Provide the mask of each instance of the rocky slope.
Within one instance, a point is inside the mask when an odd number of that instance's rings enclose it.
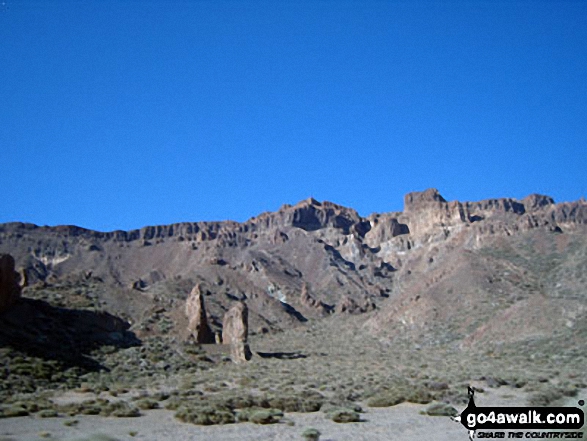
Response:
[[[36,297],[50,294],[58,299],[60,288],[94,305],[129,321],[138,336],[171,331],[186,336],[185,301],[191,289],[198,283],[205,298],[212,332],[222,327],[222,316],[237,300],[247,301],[252,334],[290,328],[306,321],[345,314],[365,313],[365,330],[385,338],[414,337],[428,344],[453,341],[464,346],[488,341],[496,342],[538,338],[564,328],[567,336],[577,332],[585,321],[584,273],[587,268],[587,202],[556,203],[548,196],[532,195],[522,199],[494,199],[477,202],[447,202],[435,189],[406,194],[404,212],[377,214],[364,218],[350,208],[310,199],[263,214],[244,222],[200,222],[148,227],[131,231],[97,232],[73,226],[43,227],[20,223],[0,224],[0,253],[10,253],[29,285],[22,295]]]

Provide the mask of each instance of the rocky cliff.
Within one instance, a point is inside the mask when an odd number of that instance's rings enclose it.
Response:
[[[212,332],[220,331],[224,314],[236,302],[247,301],[252,333],[282,329],[333,314],[367,313],[369,331],[388,335],[401,328],[424,333],[434,324],[456,319],[455,337],[475,339],[492,332],[491,323],[481,320],[460,323],[459,319],[469,307],[472,315],[479,304],[508,303],[499,296],[499,290],[522,297],[524,281],[515,290],[502,274],[506,267],[537,290],[542,276],[491,250],[510,250],[521,259],[554,258],[550,251],[555,248],[566,266],[573,255],[584,263],[583,241],[587,220],[587,203],[580,201],[557,204],[549,196],[531,195],[521,200],[506,198],[472,202],[446,201],[436,189],[406,194],[404,211],[361,217],[355,210],[331,203],[307,199],[295,205],[285,205],[275,212],[264,213],[245,222],[199,222],[147,227],[131,231],[97,232],[73,226],[44,227],[20,223],[0,224],[0,252],[11,253],[33,290],[71,280],[92,279],[107,287],[100,301],[139,322],[155,315],[163,316],[179,329],[186,329],[185,301],[191,287],[198,283],[205,297]],[[470,286],[475,295],[463,291],[461,286]],[[150,332],[151,326],[146,324],[143,332]],[[531,308],[539,308],[539,303],[531,303]]]

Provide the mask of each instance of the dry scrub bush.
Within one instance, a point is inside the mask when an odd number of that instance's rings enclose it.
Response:
[[[335,408],[326,414],[327,418],[331,419],[333,421],[339,423],[344,423],[359,422],[360,420],[360,414],[351,409],[341,408]]]
[[[216,407],[200,405],[190,406],[191,407],[184,406],[179,408],[175,414],[176,418],[183,422],[199,425],[207,425],[228,424],[235,423],[235,415],[229,408],[223,407]]]

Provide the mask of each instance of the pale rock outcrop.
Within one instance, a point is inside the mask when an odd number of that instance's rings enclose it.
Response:
[[[415,211],[423,209],[421,208],[440,207],[442,204],[447,202],[440,194],[438,190],[433,188],[431,188],[424,191],[418,192],[411,192],[405,195],[404,200],[404,206],[406,211]]]
[[[251,219],[248,223],[256,228],[260,226],[269,227],[282,227],[291,226],[299,228],[306,231],[314,231],[326,228],[330,228],[341,230],[344,234],[348,234],[352,229],[356,234],[364,235],[364,228],[368,228],[368,223],[362,222],[361,218],[355,210],[326,201],[320,202],[311,197],[293,206],[287,204],[281,207],[279,211],[274,213],[265,213]]]
[[[21,267],[17,272],[18,276],[18,283],[21,289],[26,287],[27,285],[28,287],[28,277],[27,273],[25,269]]]
[[[223,319],[223,324],[222,341],[226,344],[231,344],[235,342],[247,342],[248,338],[248,308],[246,304],[242,302],[238,302],[228,310]]]
[[[8,254],[2,254],[0,257],[0,314],[6,311],[10,308],[17,302],[20,297],[21,292],[21,288],[19,284],[19,275],[15,271],[15,262],[13,257]]]
[[[467,214],[465,209],[459,201],[447,202],[436,189],[429,189],[424,191],[408,193],[404,199],[405,210],[402,217],[407,225],[412,236],[419,243],[426,243],[444,239],[449,232],[448,228],[458,225],[462,225],[469,222]]]
[[[407,225],[399,222],[395,214],[376,214],[369,217],[371,227],[370,231],[365,236],[365,243],[372,248],[377,248],[382,244],[390,241],[397,236],[402,235],[406,235],[410,233],[410,231]]]
[[[248,344],[248,307],[244,302],[239,302],[232,307],[228,311],[224,316],[222,338],[223,343],[231,345],[231,359],[237,363],[250,360],[253,357]]]
[[[248,343],[232,343],[231,346],[231,358],[233,362],[238,363],[249,361],[253,357]]]
[[[192,290],[186,302],[186,314],[189,320],[188,329],[196,342],[197,343],[202,344],[215,343],[215,336],[208,323],[203,294],[200,286],[198,283]]]

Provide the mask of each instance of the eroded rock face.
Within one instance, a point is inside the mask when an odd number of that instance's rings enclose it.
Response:
[[[202,344],[215,343],[215,336],[208,323],[203,294],[200,286],[198,283],[192,290],[186,302],[186,314],[189,320],[188,328],[196,343]]]
[[[382,215],[373,215],[370,217],[371,229],[365,236],[365,243],[371,247],[376,248],[385,242],[388,242],[397,236],[410,234],[410,231],[407,225],[399,222],[397,218],[389,214],[384,214]]]
[[[326,314],[328,311],[328,307],[321,301],[315,299],[309,292],[308,284],[304,283],[300,295],[300,300],[301,304],[307,308],[316,310],[321,314]]]
[[[336,305],[335,312],[340,313],[357,314],[367,312],[375,309],[375,304],[366,299],[360,304],[353,299],[347,296],[344,296],[339,304]]]
[[[19,275],[15,271],[15,262],[13,257],[8,254],[2,254],[0,257],[0,314],[6,311],[10,308],[17,302],[20,297],[21,289],[19,283]]]
[[[231,357],[234,362],[238,363],[250,360],[253,357],[248,344],[248,308],[245,303],[239,302],[229,309],[229,311],[225,314],[223,322],[223,329],[222,338],[223,344],[231,344]]]
[[[141,320],[142,300],[149,302],[148,307],[158,308],[163,299],[157,294],[169,290],[189,292],[195,279],[204,286],[207,318],[199,296],[185,306],[197,341],[213,342],[209,329],[221,329],[222,313],[237,302],[247,299],[251,329],[286,330],[304,319],[334,312],[354,313],[371,308],[371,301],[382,311],[398,303],[397,297],[403,294],[412,314],[416,310],[432,311],[435,305],[422,306],[422,300],[413,300],[437,284],[440,276],[448,278],[458,250],[478,251],[500,239],[507,250],[519,234],[532,230],[540,240],[546,241],[549,233],[562,233],[553,246],[560,251],[587,229],[587,204],[584,200],[555,204],[551,197],[534,194],[520,200],[509,198],[467,202],[451,201],[434,189],[407,194],[405,210],[362,217],[353,209],[330,203],[308,199],[253,218],[245,222],[200,222],[151,227],[130,231],[98,232],[70,226],[44,227],[20,223],[0,224],[0,253],[10,253],[24,269],[32,289],[42,290],[64,275],[93,273],[100,282],[117,289],[120,285],[146,291],[145,295],[134,293],[128,298],[137,303],[127,309],[134,322]],[[121,300],[104,298],[117,309]],[[187,319],[175,330],[187,331]],[[436,320],[432,312],[425,319]],[[544,251],[540,248],[535,254],[539,257]]]
[[[420,209],[431,206],[439,205],[439,203],[446,203],[447,201],[442,197],[437,189],[431,188],[424,191],[418,192],[412,192],[405,195],[404,202],[405,210],[407,211]]]
[[[537,194],[531,194],[523,199],[522,202],[524,206],[526,211],[534,211],[541,208],[548,207],[555,204],[554,199],[549,196]]]

